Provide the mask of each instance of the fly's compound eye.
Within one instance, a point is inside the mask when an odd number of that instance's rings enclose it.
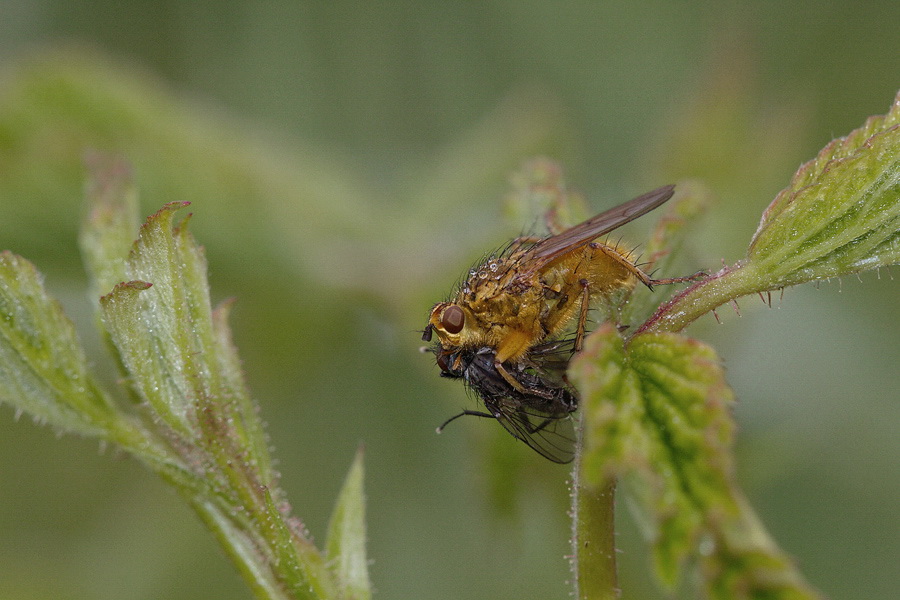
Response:
[[[438,352],[436,358],[437,365],[441,370],[440,376],[454,379],[463,377],[463,368],[460,362],[460,356],[458,352]]]
[[[451,305],[445,309],[440,318],[441,325],[448,333],[453,334],[459,333],[463,329],[465,318],[464,312],[459,306]]]

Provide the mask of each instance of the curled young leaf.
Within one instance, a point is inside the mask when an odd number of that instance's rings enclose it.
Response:
[[[104,324],[137,393],[170,428],[189,438],[195,430],[197,397],[209,395],[203,392],[209,377],[201,377],[201,367],[208,358],[197,334],[203,324],[190,318],[201,308],[191,305],[190,296],[206,294],[206,289],[189,293],[187,279],[181,270],[186,260],[172,232],[172,213],[182,207],[183,203],[171,203],[150,217],[141,228],[141,233],[127,261],[125,275],[132,281],[117,284],[111,292],[101,298],[101,312]],[[208,316],[206,326],[211,328],[211,320]]]
[[[535,215],[544,215],[543,223],[534,223],[534,234],[556,234],[588,217],[588,212],[584,198],[567,187],[562,165],[548,158],[538,157],[525,162],[511,178],[512,189],[505,199],[504,206],[509,222],[519,225],[533,219]]]

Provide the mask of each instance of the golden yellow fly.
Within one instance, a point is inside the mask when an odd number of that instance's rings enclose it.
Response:
[[[576,408],[577,400],[563,376],[567,359],[548,368],[548,348],[577,318],[574,337],[566,341],[570,355],[582,347],[588,310],[592,302],[640,282],[650,287],[694,278],[654,279],[636,265],[630,253],[594,240],[662,205],[674,195],[674,186],[669,185],[652,191],[606,211],[560,233],[544,238],[518,238],[470,272],[452,300],[434,305],[422,338],[429,342],[435,332],[439,340],[433,349],[444,377],[461,378],[480,395],[491,414],[465,410],[462,414],[497,418],[513,435],[556,463],[572,460],[567,446],[569,434],[560,435],[566,443],[546,442],[557,420],[565,419]]]
[[[519,390],[519,384],[502,365],[508,362],[515,362],[536,345],[561,333],[577,315],[575,350],[580,350],[588,309],[592,301],[623,288],[633,287],[638,281],[648,286],[684,281],[685,278],[653,279],[636,265],[629,254],[609,245],[594,240],[660,206],[672,197],[675,187],[670,185],[654,190],[595,216],[556,235],[540,239],[522,238],[513,241],[506,252],[491,257],[471,272],[452,301],[439,303],[433,307],[422,339],[430,342],[433,331],[437,334],[441,346],[445,351],[487,347],[495,351],[495,368],[509,383]]]

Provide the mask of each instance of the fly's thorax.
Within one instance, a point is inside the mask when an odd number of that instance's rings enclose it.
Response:
[[[515,260],[511,257],[501,257],[491,256],[478,266],[470,270],[466,279],[459,291],[457,301],[466,300],[471,301],[477,298],[485,298],[495,295],[509,286],[510,282],[517,272]]]
[[[432,313],[432,320],[437,330],[441,330],[440,320],[446,320],[447,313],[443,312],[451,305],[459,306],[465,319],[465,325],[461,333],[464,337],[471,334],[471,330],[482,331],[490,329],[508,316],[518,314],[518,304],[510,292],[510,284],[517,272],[515,263],[508,257],[500,257],[492,256],[476,267],[470,270],[466,279],[459,288],[452,302],[437,305]]]

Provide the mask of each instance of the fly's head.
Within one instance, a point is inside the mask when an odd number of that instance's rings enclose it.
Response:
[[[443,302],[434,306],[432,310],[422,338],[425,341],[432,341],[432,335],[436,334],[441,347],[445,349],[456,349],[477,344],[477,340],[482,337],[476,326],[476,320],[472,312],[467,308],[459,304],[451,302]]]

